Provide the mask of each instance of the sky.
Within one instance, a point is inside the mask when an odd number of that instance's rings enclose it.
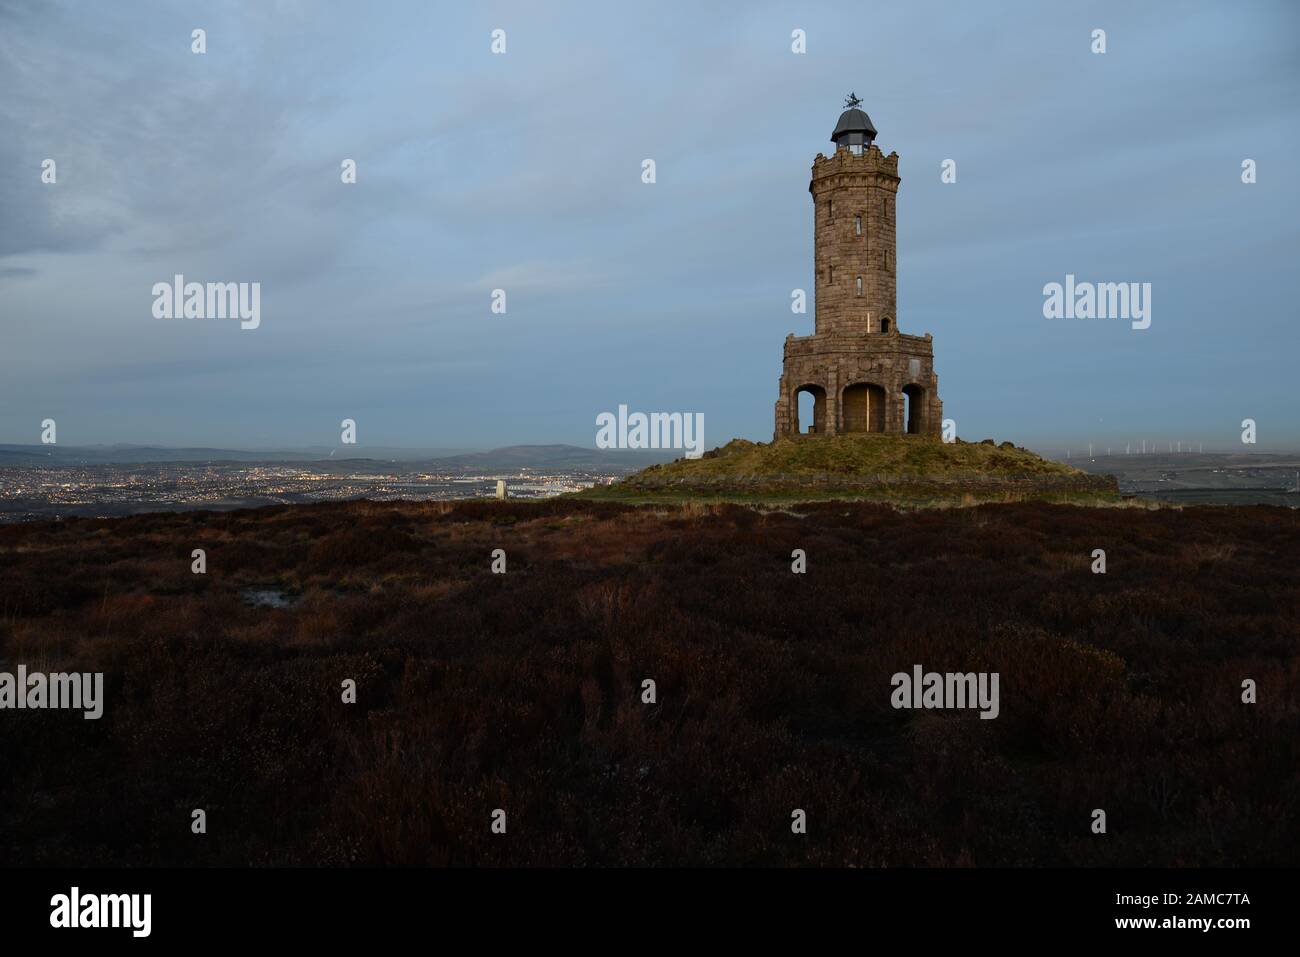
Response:
[[[703,413],[707,448],[736,437],[770,441],[784,337],[812,333],[814,315],[791,313],[791,290],[812,290],[812,211],[807,178],[851,90],[862,99],[883,150],[901,156],[897,221],[898,327],[933,335],[941,399],[961,438],[1008,440],[1041,449],[1169,440],[1240,451],[1243,419],[1257,422],[1258,450],[1300,447],[1296,282],[1300,272],[1300,3],[1067,3],[492,3],[131,0],[128,4],[0,0],[0,442],[35,444],[51,418],[60,444],[126,443],[253,448],[337,445],[343,418],[356,421],[358,445],[475,448],[560,442],[594,446],[597,415],[618,410]],[[155,319],[153,286],[178,274],[191,281],[260,283],[260,323]],[[1043,317],[1045,283],[1078,281],[1151,283],[1151,325]],[[341,182],[343,160],[356,160],[356,183]],[[206,31],[206,53],[192,53],[192,30]],[[506,290],[506,312],[492,312],[492,290]],[[1243,160],[1255,160],[1257,182],[1242,183]],[[44,160],[56,160],[56,182],[41,182]],[[492,53],[492,31],[505,31],[505,54]],[[791,51],[793,30],[805,31],[806,53]],[[643,159],[655,160],[655,183],[642,182]],[[946,159],[956,162],[956,183],[940,181]],[[1106,53],[1092,53],[1096,28],[1105,29]]]

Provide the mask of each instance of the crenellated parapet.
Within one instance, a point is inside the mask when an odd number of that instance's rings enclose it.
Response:
[[[901,181],[898,173],[899,157],[896,151],[886,155],[877,147],[873,145],[860,154],[855,154],[848,149],[838,150],[829,156],[819,153],[813,163],[809,191],[815,193],[820,189],[872,186],[896,191]]]

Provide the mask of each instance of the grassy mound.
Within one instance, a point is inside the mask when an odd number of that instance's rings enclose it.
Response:
[[[698,497],[730,501],[840,498],[893,500],[933,503],[1041,499],[1067,501],[1110,501],[1118,499],[1117,487],[1112,477],[1090,475],[1007,442],[945,443],[931,436],[856,434],[783,438],[768,444],[736,439],[695,459],[683,459],[650,467],[611,486],[600,487],[582,493],[582,497],[614,500],[667,501]]]
[[[682,459],[668,464],[652,466],[639,475],[735,477],[769,475],[814,475],[955,476],[971,473],[1002,476],[1031,475],[1074,475],[1083,473],[1066,465],[1048,460],[1006,441],[998,446],[990,440],[980,443],[955,442],[949,445],[929,436],[861,434],[786,438],[767,444],[737,439],[694,460]]]

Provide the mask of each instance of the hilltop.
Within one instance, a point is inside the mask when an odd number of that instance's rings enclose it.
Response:
[[[938,504],[948,502],[1048,500],[1092,503],[1118,501],[1118,489],[1113,477],[1089,474],[1043,457],[1009,442],[945,442],[924,435],[855,434],[851,435],[786,437],[764,444],[738,438],[701,456],[649,467],[614,484],[581,492],[581,497],[630,501],[665,501],[699,497],[716,500],[787,499],[875,499]]]

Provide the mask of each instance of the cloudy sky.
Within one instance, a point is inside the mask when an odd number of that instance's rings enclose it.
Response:
[[[126,442],[251,447],[336,445],[342,418],[357,420],[360,444],[415,447],[595,441],[595,415],[613,409],[704,412],[707,446],[738,436],[769,440],[784,336],[812,332],[812,316],[790,313],[791,289],[812,287],[810,164],[827,143],[847,91],[856,90],[879,131],[878,145],[901,154],[898,217],[899,327],[934,335],[941,396],[962,437],[1008,439],[1042,448],[1168,438],[1238,449],[1242,418],[1259,422],[1260,447],[1300,446],[1296,285],[1300,270],[1300,5],[1292,3],[651,3],[217,2],[0,0],[0,442],[38,443],[41,419],[56,419],[60,445]],[[262,325],[154,319],[152,285],[180,273],[192,280],[260,282]],[[1152,283],[1152,325],[1044,319],[1042,287],[1070,272],[1081,280]],[[507,314],[489,311],[493,288],[507,290]],[[357,160],[358,183],[340,183],[343,159]],[[1107,53],[1090,52],[1092,29],[1106,29]],[[807,54],[791,53],[793,29],[807,31]],[[506,31],[506,55],[491,54],[491,31]],[[40,182],[44,159],[57,161],[57,184]],[[1240,182],[1245,158],[1257,161],[1258,183]],[[193,29],[206,30],[207,54],[191,53]],[[957,161],[957,183],[940,182],[941,162]],[[641,182],[642,159],[656,160],[657,183]]]

